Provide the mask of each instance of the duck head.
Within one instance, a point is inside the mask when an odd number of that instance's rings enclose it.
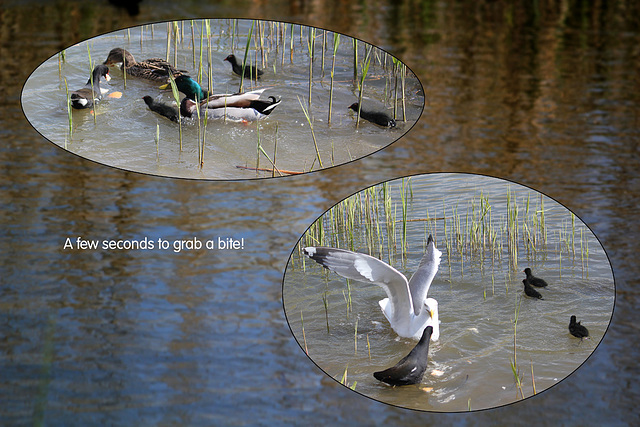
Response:
[[[202,89],[200,85],[194,80],[190,77],[185,75],[181,75],[175,78],[176,86],[180,92],[184,93],[186,97],[194,101],[200,101],[209,97],[208,91]]]
[[[188,118],[192,117],[194,113],[197,113],[198,104],[193,100],[188,97],[185,97],[182,101],[180,105],[180,114],[184,117],[188,117]]]
[[[108,82],[111,78],[109,74],[109,67],[101,64],[94,67],[92,74],[92,79],[91,78],[87,81],[87,85],[91,84],[92,80],[94,85],[98,85],[101,78],[104,78]]]

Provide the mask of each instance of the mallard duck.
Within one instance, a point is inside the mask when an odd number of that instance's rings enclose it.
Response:
[[[361,118],[380,126],[392,128],[396,126],[395,120],[385,113],[370,110],[366,110],[360,106],[360,116]],[[356,102],[351,105],[348,108],[358,113],[359,104],[360,103]]]
[[[151,96],[144,96],[143,99],[146,104],[150,110],[167,118],[174,122],[178,122],[179,120],[178,108],[174,105],[164,103],[157,101]]]
[[[92,70],[92,75],[87,82],[84,87],[71,93],[70,96],[71,106],[76,109],[82,109],[91,108],[94,104],[94,100],[98,100],[109,90],[107,89],[100,88],[100,80],[104,77],[106,81],[110,81],[109,68],[104,65],[98,65]]]
[[[107,58],[104,62],[105,65],[109,65],[121,63],[121,70],[126,70],[127,74],[132,76],[165,83],[169,81],[170,72],[174,77],[189,73],[187,71],[177,69],[166,61],[160,58],[152,58],[141,62],[137,62],[131,53],[124,49],[120,48],[114,48],[109,53]]]
[[[226,119],[234,121],[255,121],[263,118],[270,114],[281,101],[272,96],[265,100],[258,99],[267,88],[258,89],[249,92],[230,94],[217,94],[211,95],[194,80],[188,76],[181,75],[175,79],[177,89],[186,95],[181,103],[180,110],[182,115],[186,117],[193,117],[199,104],[200,111],[206,112],[207,116],[214,119]]]
[[[238,122],[250,122],[262,119],[267,116],[280,104],[281,100],[277,100],[274,96],[269,96],[268,100],[251,100],[247,102],[242,99],[242,107],[237,106],[233,106],[228,103],[227,106],[222,105],[217,107],[212,107],[207,102],[198,104],[194,101],[189,98],[185,97],[181,103],[180,110],[181,114],[186,117],[191,117],[197,114],[198,105],[202,114],[206,113],[209,118],[216,119],[223,119]],[[232,98],[236,95],[232,95],[226,99]],[[219,101],[225,98],[224,94]],[[238,94],[242,96],[247,94]]]
[[[249,78],[256,79],[263,74],[263,71],[254,66],[250,65],[245,65],[244,73],[244,77]],[[239,64],[234,54],[229,54],[223,61],[228,61],[232,65],[232,69],[235,74],[242,76],[242,64]]]

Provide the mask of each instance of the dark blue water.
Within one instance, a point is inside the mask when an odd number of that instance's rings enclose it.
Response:
[[[598,5],[547,3],[525,6],[491,2],[462,2],[446,9],[441,3],[401,3],[397,6],[340,3],[259,5],[240,1],[231,6],[143,4],[137,18],[104,3],[32,1],[25,6],[15,2],[3,4],[0,67],[0,237],[0,418],[3,424],[96,425],[110,424],[263,425],[285,424],[420,425],[435,423],[447,425],[516,424],[529,419],[552,425],[629,425],[638,423],[638,274],[638,197],[637,44],[640,13],[634,4],[609,3]],[[601,344],[585,364],[561,383],[535,397],[502,408],[470,414],[430,414],[390,407],[354,393],[323,374],[299,349],[285,321],[281,300],[282,275],[291,250],[306,227],[336,201],[379,181],[429,171],[475,172],[515,180],[559,201],[589,225],[611,258],[618,293],[613,321]],[[427,106],[420,122],[405,138],[373,156],[342,167],[298,177],[265,181],[217,183],[157,178],[107,168],[69,154],[42,139],[23,118],[18,100],[23,81],[40,62],[72,43],[115,29],[154,20],[230,16],[290,20],[359,36],[397,55],[418,75],[425,87]],[[208,239],[220,236],[245,238],[243,251],[64,251],[64,239],[77,236],[93,239]]]

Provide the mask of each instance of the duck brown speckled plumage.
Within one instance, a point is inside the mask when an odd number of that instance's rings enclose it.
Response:
[[[137,63],[132,54],[126,50],[121,48],[113,48],[109,53],[107,58],[104,62],[105,65],[109,65],[121,63],[121,70],[125,70],[131,76],[145,79],[163,83],[169,82],[169,77],[170,73],[175,77],[188,74],[188,71],[177,69],[163,59],[159,58],[151,58]]]

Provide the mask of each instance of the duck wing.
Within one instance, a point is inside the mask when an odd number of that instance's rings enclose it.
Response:
[[[419,315],[424,306],[424,302],[426,298],[433,279],[437,273],[441,258],[442,252],[437,249],[431,235],[430,235],[427,242],[427,249],[417,269],[412,276],[408,284],[409,289],[411,294],[411,298],[415,316]]]
[[[208,108],[236,107],[246,108],[251,106],[251,102],[259,99],[261,94],[268,88],[261,88],[253,91],[233,94],[217,94],[211,95],[204,104]]]
[[[407,279],[402,273],[386,263],[374,257],[364,254],[336,248],[320,247],[307,247],[302,250],[306,255],[326,268],[337,273],[341,276],[349,279],[376,284],[384,289],[393,308],[393,312],[399,314],[408,314],[412,305],[411,296]]]

